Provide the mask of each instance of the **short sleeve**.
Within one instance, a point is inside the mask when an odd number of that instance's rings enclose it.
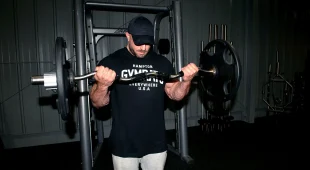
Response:
[[[109,67],[111,63],[110,60],[110,55],[100,60],[97,64],[97,66],[100,66]]]

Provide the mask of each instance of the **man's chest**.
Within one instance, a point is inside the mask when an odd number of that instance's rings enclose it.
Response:
[[[121,64],[116,66],[114,70],[118,76],[124,78],[128,78],[140,73],[157,72],[165,72],[164,67],[158,63],[154,62],[143,61],[125,61]],[[153,77],[152,78],[148,78],[145,80],[138,82],[129,82],[125,84],[127,84],[127,88],[132,90],[135,91],[154,91],[152,92],[158,91],[156,92],[162,91],[162,90],[164,86],[164,81],[159,79],[160,78]]]

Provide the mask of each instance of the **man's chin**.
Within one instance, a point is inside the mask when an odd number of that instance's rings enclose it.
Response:
[[[138,58],[142,58],[147,54],[145,53],[136,53],[136,55]]]
[[[146,56],[144,55],[136,55],[136,57],[140,58],[144,58]]]

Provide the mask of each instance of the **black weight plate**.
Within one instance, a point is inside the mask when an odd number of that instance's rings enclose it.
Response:
[[[201,80],[200,82],[203,89],[202,91],[208,95],[212,100],[219,101],[223,102],[231,100],[235,97],[240,85],[241,77],[241,71],[240,60],[238,55],[233,46],[228,42],[224,40],[218,39],[212,41],[207,44],[203,50],[200,55],[200,68],[205,70],[209,70],[215,68],[216,72],[215,75],[200,73]]]
[[[57,102],[57,106],[58,112],[61,116],[63,120],[68,120],[69,112],[68,96],[69,92],[69,82],[68,77],[69,79],[68,69],[65,68],[65,59],[66,61],[65,52],[65,41],[62,37],[58,37],[56,38],[55,51],[56,73],[57,81],[57,96],[58,94]]]

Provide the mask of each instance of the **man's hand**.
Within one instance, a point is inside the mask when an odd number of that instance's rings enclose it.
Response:
[[[182,70],[184,74],[183,79],[183,81],[188,82],[190,82],[196,75],[199,70],[199,68],[193,63],[191,63],[181,69]]]
[[[112,70],[107,67],[99,66],[97,67],[96,68],[96,75],[95,73],[94,77],[97,82],[98,86],[108,87],[112,85],[115,79],[116,75],[115,71]]]

